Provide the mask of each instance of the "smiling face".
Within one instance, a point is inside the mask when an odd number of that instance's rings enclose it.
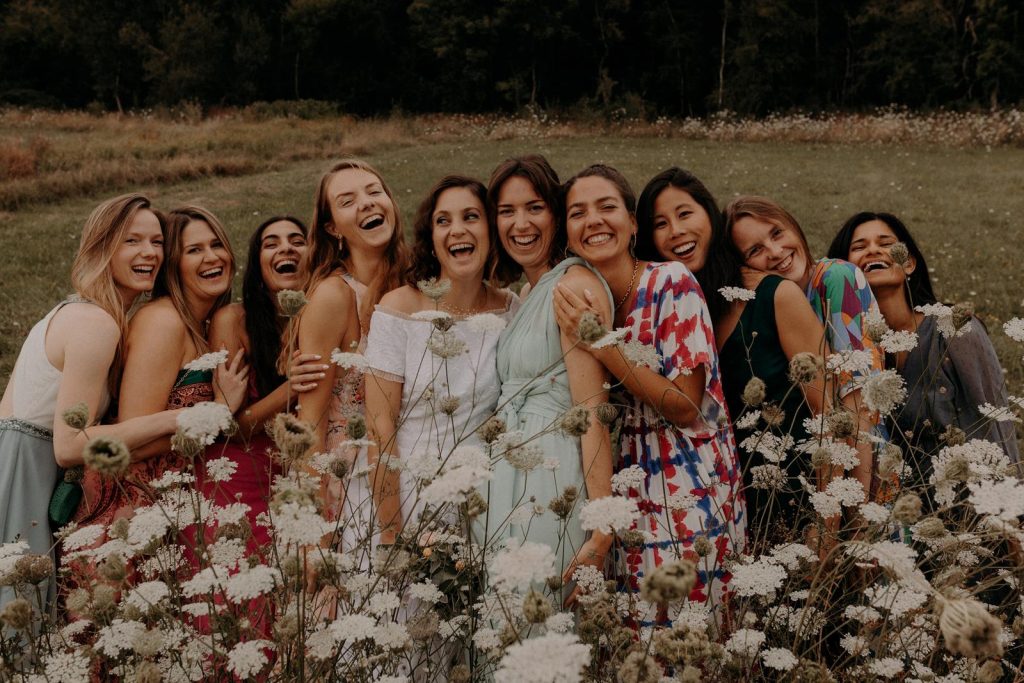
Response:
[[[657,251],[664,260],[681,262],[693,273],[699,272],[706,262],[712,235],[711,220],[706,211],[688,192],[669,184],[655,199],[653,221],[653,242]]]
[[[635,216],[628,211],[624,200],[617,187],[610,181],[600,176],[588,176],[577,179],[573,184],[566,198],[568,243],[574,252],[592,264],[611,262],[628,254],[631,239],[637,228]]]
[[[181,240],[182,250],[179,266],[182,287],[187,297],[201,301],[217,299],[231,287],[231,255],[226,246],[205,221],[193,220],[183,228]]]
[[[804,286],[809,270],[809,259],[802,240],[794,229],[745,214],[734,222],[731,235],[745,265],[756,270],[773,273]]]
[[[396,225],[396,213],[394,203],[385,190],[382,181],[374,174],[360,168],[346,168],[334,174],[328,184],[327,195],[331,211],[331,222],[328,226],[329,232],[336,237],[343,237],[349,249],[354,250],[365,249],[377,252],[385,249],[391,241]]]
[[[443,191],[437,198],[431,217],[431,234],[434,251],[441,268],[441,279],[464,279],[481,277],[488,261],[490,243],[488,226],[484,206],[479,197],[466,187],[453,187]]]
[[[260,240],[260,269],[263,280],[271,294],[285,289],[298,290],[302,288],[305,280],[306,270],[307,240],[301,229],[294,223],[288,220],[281,220],[268,225],[262,232]]]
[[[520,176],[512,176],[504,182],[499,193],[496,214],[498,233],[503,247],[510,257],[526,271],[545,267],[551,260],[551,249],[556,229],[555,217],[551,209],[538,193],[530,181]]]
[[[903,287],[907,276],[914,272],[916,265],[914,257],[910,255],[908,264],[903,268],[893,263],[889,253],[890,248],[899,241],[893,230],[882,220],[871,220],[860,225],[854,230],[847,259],[863,271],[870,286],[874,290],[890,287]]]
[[[153,212],[147,209],[139,209],[125,230],[122,240],[111,258],[110,265],[112,276],[116,286],[126,301],[131,301],[140,293],[149,292],[153,289],[164,254],[163,250],[164,238],[159,219]]]

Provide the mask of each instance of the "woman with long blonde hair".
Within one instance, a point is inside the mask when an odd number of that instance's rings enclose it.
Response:
[[[154,299],[134,314],[128,330],[124,371],[121,377],[118,420],[123,421],[214,400],[226,404],[234,413],[241,404],[246,390],[247,369],[242,362],[242,351],[216,369],[216,382],[212,370],[185,367],[210,350],[206,337],[206,326],[216,311],[229,302],[235,262],[223,225],[212,213],[200,207],[186,206],[168,213],[164,267],[154,289]],[[155,496],[150,484],[169,470],[182,470],[190,467],[181,454],[172,452],[168,438],[163,435],[133,449],[130,469],[116,482],[88,470],[84,479],[85,499],[76,519],[80,523],[108,523],[131,516],[135,508],[150,503]]]
[[[164,219],[142,194],[126,194],[101,203],[88,217],[70,275],[75,294],[59,304],[33,327],[23,345],[0,405],[0,542],[24,541],[32,553],[48,555],[53,544],[47,510],[62,467],[81,466],[83,449],[91,438],[102,436],[121,439],[130,450],[175,431],[175,413],[160,411],[112,425],[98,425],[108,406],[112,388],[117,385],[125,343],[125,319],[139,296],[152,290],[163,259]],[[44,603],[54,593],[51,582],[38,587]],[[0,591],[0,606],[16,596],[11,588]],[[32,592],[26,596],[39,609],[45,609]],[[71,409],[75,417],[57,418]]]

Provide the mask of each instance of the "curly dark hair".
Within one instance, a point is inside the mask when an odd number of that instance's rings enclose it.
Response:
[[[482,207],[486,207],[487,190],[481,182],[470,177],[455,174],[445,176],[430,189],[425,199],[420,203],[415,216],[413,228],[412,265],[407,272],[406,282],[413,287],[418,281],[440,276],[441,268],[439,260],[434,252],[433,239],[433,216],[439,197],[447,190],[455,188],[466,188],[478,198]],[[490,240],[487,263],[484,270],[485,274],[490,273],[497,256],[494,240]],[[491,222],[488,217],[488,234],[492,234]]]
[[[657,174],[648,182],[638,200],[637,213],[638,230],[636,248],[638,258],[651,261],[661,261],[665,258],[658,252],[654,244],[654,205],[659,195],[670,186],[688,193],[705,211],[709,218],[712,232],[704,265],[695,275],[704,294],[713,323],[717,323],[730,310],[730,305],[718,292],[724,286],[742,287],[741,269],[742,263],[724,228],[724,217],[714,197],[702,181],[688,171],[675,166]]]
[[[544,156],[533,154],[506,159],[493,171],[488,184],[486,205],[491,232],[491,240],[498,255],[487,277],[492,283],[504,286],[519,279],[523,270],[516,261],[509,256],[502,245],[497,229],[497,209],[500,192],[506,181],[513,177],[521,177],[530,183],[534,190],[545,203],[554,217],[555,227],[549,258],[550,265],[554,265],[565,256],[567,236],[565,231],[561,187],[558,175]]]
[[[271,217],[259,225],[250,237],[242,289],[242,301],[245,314],[245,326],[250,345],[248,356],[255,375],[257,389],[261,397],[269,394],[286,379],[278,371],[278,361],[282,346],[281,342],[286,319],[280,316],[275,297],[268,289],[262,275],[260,256],[264,231],[272,224],[282,221],[291,222],[308,238],[308,229],[302,221],[292,216],[285,215]]]

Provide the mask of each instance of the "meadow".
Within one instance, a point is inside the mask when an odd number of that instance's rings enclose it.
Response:
[[[1016,110],[988,115],[937,114],[928,118],[891,110],[864,117],[780,117],[754,122],[721,118],[709,121],[633,120],[621,116],[568,122],[538,114],[516,118],[488,116],[401,117],[373,120],[333,117],[259,116],[252,112],[203,120],[186,110],[167,116],[144,115],[123,117],[10,110],[0,113],[0,378],[5,382],[23,338],[32,324],[69,290],[68,273],[82,224],[92,207],[104,198],[129,189],[145,192],[163,209],[187,202],[205,205],[224,219],[241,260],[249,232],[268,215],[287,213],[309,220],[314,188],[322,171],[341,154],[357,154],[377,166],[392,185],[407,225],[423,192],[441,175],[455,171],[485,179],[497,162],[510,155],[534,152],[545,154],[564,177],[592,162],[610,163],[624,171],[639,191],[648,177],[671,164],[689,168],[703,178],[722,203],[741,193],[765,194],[779,200],[795,214],[810,236],[812,248],[820,256],[843,220],[860,209],[887,210],[901,216],[921,240],[940,297],[950,302],[971,301],[988,328],[1004,365],[1011,394],[1024,390],[1024,363],[1000,324],[1024,311],[1021,267],[1024,257],[1019,221],[1024,214],[1024,122]]]

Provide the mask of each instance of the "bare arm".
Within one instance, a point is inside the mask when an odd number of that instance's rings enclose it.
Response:
[[[403,383],[367,374],[365,397],[367,424],[373,443],[368,449],[368,463],[371,468],[371,483],[374,503],[381,532],[381,543],[393,544],[402,527],[399,473],[389,467],[389,460],[398,456],[396,439],[398,417],[400,412]]]
[[[693,369],[689,375],[681,374],[672,381],[646,366],[638,366],[628,360],[617,346],[595,349],[581,343],[580,347],[589,351],[632,394],[649,405],[671,423],[682,428],[688,427],[699,417],[705,386],[705,373],[702,366]],[[578,327],[580,316],[590,308],[584,299],[567,287],[557,286],[554,298],[556,318],[562,331],[571,339],[578,340]]]
[[[323,281],[310,296],[309,302],[302,312],[299,326],[298,343],[303,353],[329,358],[335,348],[348,348],[352,342],[358,340],[359,328],[354,295],[350,287],[339,278],[335,277]],[[325,447],[328,408],[335,383],[346,370],[331,364],[324,371],[324,377],[314,389],[299,396],[299,417],[313,426],[317,435],[317,449],[323,451]]]
[[[69,305],[54,318],[47,340],[63,347],[62,377],[55,407],[54,442],[55,457],[60,466],[69,467],[82,464],[82,451],[90,439],[100,436],[113,437],[123,441],[136,457],[136,450],[147,443],[170,434],[175,430],[175,411],[158,410],[153,413],[124,420],[114,425],[94,425],[79,433],[67,426],[61,418],[63,411],[80,402],[85,402],[89,408],[90,421],[96,420],[103,389],[107,382],[109,369],[113,361],[120,334],[115,321],[105,312],[94,305]]]

